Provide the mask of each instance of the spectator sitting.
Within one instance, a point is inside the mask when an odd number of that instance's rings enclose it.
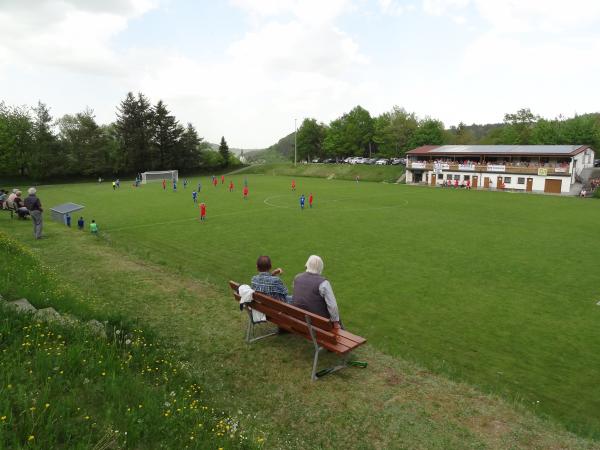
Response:
[[[322,260],[319,256],[311,255],[306,262],[306,271],[296,276],[294,280],[294,305],[305,310],[329,319],[333,324],[334,328],[342,328],[337,303],[330,282],[321,275],[324,265]]]
[[[5,209],[5,202],[8,196],[7,192],[3,189],[0,189],[0,209]]]
[[[21,197],[22,193],[21,191],[17,191],[15,197],[14,202],[13,202],[17,211],[18,217],[18,218],[23,219],[27,218],[30,214],[28,209],[25,207],[24,202]]]
[[[272,266],[270,257],[264,255],[257,258],[256,266],[259,273],[251,278],[251,286],[254,291],[263,293],[278,300],[288,303],[292,303],[292,296],[288,294],[288,291],[282,280],[277,276],[283,273],[282,269],[278,268],[270,272]]]

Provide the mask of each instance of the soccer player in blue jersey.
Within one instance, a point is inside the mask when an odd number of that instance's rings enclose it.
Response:
[[[173,191],[176,192],[177,190],[177,184],[175,180],[173,180]]]
[[[187,187],[187,183],[188,185],[187,179],[184,179],[183,186],[184,184],[184,189],[188,188]]]
[[[303,193],[300,197],[300,206],[303,211],[305,204],[305,197]]]
[[[197,193],[198,192],[194,191],[192,193],[193,202],[196,203],[197,203]]]

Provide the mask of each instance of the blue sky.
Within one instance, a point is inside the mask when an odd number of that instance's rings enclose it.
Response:
[[[501,122],[504,114],[525,107],[548,118],[598,111],[600,92],[596,87],[600,68],[600,2],[589,0],[504,0],[225,0],[221,1],[159,0],[5,0],[0,3],[0,99],[11,105],[47,103],[55,117],[92,107],[100,123],[113,122],[117,105],[129,91],[145,93],[154,104],[162,98],[181,122],[192,122],[203,137],[215,143],[224,135],[232,147],[257,148],[268,146],[293,130],[295,118],[314,117],[327,123],[360,103],[375,116],[397,105],[423,116],[438,118],[448,126],[462,122]]]

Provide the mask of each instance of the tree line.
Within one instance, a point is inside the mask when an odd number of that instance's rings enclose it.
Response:
[[[546,119],[532,113],[530,109],[521,109],[515,113],[506,113],[502,124],[471,125],[461,124],[446,129],[441,121],[428,117],[420,119],[417,115],[397,106],[378,116],[372,117],[369,112],[360,106],[356,107],[326,125],[313,118],[305,118],[296,134],[297,156],[298,160],[310,160],[314,158],[341,158],[349,156],[365,156],[400,157],[410,150],[423,145],[468,144],[496,145],[575,144],[591,145],[594,149],[600,149],[600,113],[578,115],[568,118]],[[293,159],[295,154],[288,147],[292,140],[287,139],[284,154]]]
[[[0,174],[11,177],[24,177],[43,179],[82,176],[112,176],[120,174],[135,174],[149,170],[178,169],[185,172],[212,168],[239,163],[230,151],[223,136],[218,152],[212,150],[210,144],[204,141],[190,122],[183,127],[161,99],[153,106],[146,96],[140,93],[136,96],[130,92],[117,108],[117,119],[108,125],[98,125],[93,110],[88,109],[75,114],[67,114],[55,120],[51,115],[48,106],[40,101],[36,107],[10,106],[0,101]]]

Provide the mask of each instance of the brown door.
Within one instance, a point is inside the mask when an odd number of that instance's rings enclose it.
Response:
[[[497,178],[497,189],[503,189],[503,177],[499,176]]]
[[[526,192],[530,192],[532,191],[533,179],[534,178],[527,178],[526,191]]]
[[[431,186],[435,186],[436,184],[436,174],[432,174],[431,179]]]
[[[484,177],[484,188],[489,188],[490,184],[490,178],[488,177]]]
[[[561,191],[561,186],[562,182],[559,178],[559,180],[553,179],[546,179],[545,182],[544,192],[547,193],[560,193]]]
[[[477,188],[478,186],[478,176],[473,176],[472,179],[472,188]]]

